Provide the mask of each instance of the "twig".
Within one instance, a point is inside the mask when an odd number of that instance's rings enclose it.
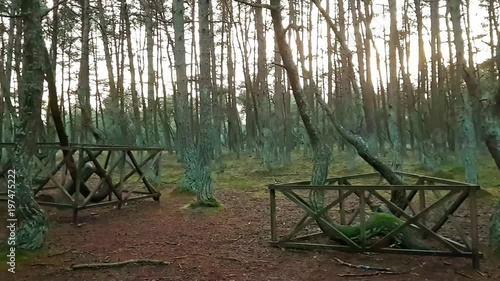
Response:
[[[342,265],[343,265],[354,268],[366,270],[373,270],[387,272],[394,272],[392,269],[388,268],[375,267],[371,266],[363,265],[356,265],[345,262],[339,259],[334,257],[333,259],[334,259]]]
[[[477,273],[483,277],[487,276],[486,275],[480,271],[478,270],[476,270]]]
[[[473,277],[464,273],[460,272],[456,270],[455,269],[455,273],[464,277],[466,277],[470,279],[474,279]]]
[[[51,263],[33,263],[29,264],[29,266],[54,266],[57,264]]]
[[[285,66],[281,64],[273,62],[272,63],[273,65],[283,68],[285,68]]]
[[[242,238],[242,235],[239,235],[237,238],[233,239],[228,239],[229,241],[236,242]]]
[[[240,0],[235,0],[235,2],[236,2],[250,6],[256,8],[264,8],[272,10],[276,10],[279,8],[268,4],[261,4],[248,2]]]
[[[386,275],[397,275],[406,274],[411,272],[417,268],[422,266],[426,263],[423,263],[419,265],[414,267],[409,270],[403,271],[393,271],[391,270],[387,271],[386,269],[382,268],[384,270],[377,270],[376,272],[366,273],[356,273],[338,274],[338,276],[343,277],[365,277],[369,276]]]
[[[181,259],[189,257],[196,255],[197,256],[203,256],[203,255],[195,253],[191,253],[193,254],[187,255],[177,256],[172,259]]]
[[[365,277],[369,276],[386,275],[398,275],[408,273],[406,272],[402,272],[384,271],[375,271],[377,272],[365,273],[352,273],[342,274],[338,274],[339,277]]]
[[[66,250],[59,252],[53,253],[46,256],[48,257],[52,257],[64,254],[72,250],[70,249],[66,249]]]
[[[70,270],[83,269],[97,269],[102,268],[117,267],[129,264],[144,264],[163,265],[167,265],[171,263],[162,260],[142,259],[130,259],[132,260],[120,261],[122,262],[103,263],[99,263],[81,264],[73,265],[68,269]]]
[[[219,259],[223,259],[227,260],[236,261],[241,263],[245,263],[239,259],[232,257],[216,257]]]

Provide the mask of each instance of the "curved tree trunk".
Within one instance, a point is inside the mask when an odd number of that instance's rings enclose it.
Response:
[[[355,75],[352,60],[352,56],[346,43],[344,36],[339,31],[331,19],[329,15],[321,6],[318,0],[311,0],[317,7],[326,20],[330,28],[334,31],[336,38],[339,42],[341,47],[341,51],[344,56],[348,58],[348,66],[349,68],[348,73],[352,75],[351,81],[354,91],[359,93],[359,89],[357,89]],[[395,148],[393,147],[394,158],[393,161],[393,165],[397,167],[400,166],[400,152],[397,125],[395,113],[396,115],[395,109],[391,112],[389,109],[390,116],[395,117],[388,123],[392,124],[392,132],[391,134],[394,139]],[[404,191],[393,191],[393,195],[391,199],[397,206],[404,206],[405,202]],[[387,167],[387,169],[383,169],[384,173],[381,175],[388,180],[391,179],[392,183],[390,184],[398,184],[398,178],[392,169]],[[370,157],[364,160],[370,159],[367,163],[373,162],[375,155],[371,154],[365,154]],[[355,146],[359,155],[359,148]],[[363,150],[369,151],[367,146]],[[396,52],[395,46],[392,52]],[[357,93],[355,96],[359,96]]]
[[[296,65],[289,45],[286,40],[286,32],[282,24],[281,13],[278,7],[280,7],[280,0],[271,0],[271,14],[276,40],[281,57],[288,76],[294,98],[301,118],[308,134],[313,151],[313,172],[311,180],[311,185],[323,185],[326,180],[331,159],[331,151],[324,141],[319,130],[312,120],[312,115],[301,85],[298,70]],[[318,208],[322,207],[324,200],[324,196],[323,192],[311,192],[311,202],[314,208]]]

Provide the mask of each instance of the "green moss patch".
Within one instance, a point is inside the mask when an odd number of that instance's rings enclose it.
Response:
[[[265,169],[260,159],[251,153],[241,153],[238,159],[234,153],[223,153],[221,157],[222,165],[212,171],[212,183],[216,189],[223,189],[254,190],[259,189],[266,190],[267,185],[275,183],[284,183],[309,180],[311,176],[313,162],[310,158],[303,156],[302,151],[295,151],[292,155],[291,165],[271,171]],[[402,171],[460,181],[464,181],[464,168],[457,165],[456,161],[449,161],[440,166],[440,171],[433,171],[425,168],[415,159],[405,159]],[[491,156],[487,155],[479,155],[478,166],[481,187],[494,196],[500,196],[500,174]],[[347,163],[349,156],[347,152],[339,152],[334,148],[333,158],[329,170],[329,177],[350,175],[350,174],[374,172],[373,168],[356,155],[354,161],[354,169],[349,171]],[[162,162],[161,180],[162,184],[178,185],[182,181],[183,173],[183,168],[174,155],[163,155]],[[358,182],[351,182],[355,184],[366,184],[375,183],[379,180],[369,179]],[[389,161],[389,156],[379,156],[385,161]]]
[[[179,188],[180,187],[176,187],[172,189],[172,190],[169,194],[172,196],[195,196],[196,194],[196,192],[192,190]]]
[[[206,200],[195,200],[188,204],[187,207],[188,208],[194,209],[199,208],[220,208],[224,206],[221,203],[215,199],[210,199]]]
[[[15,254],[15,263],[16,271],[25,264],[29,262],[34,259],[42,257],[47,254],[47,248],[43,247],[35,251],[29,251],[20,249],[16,249]],[[10,257],[6,256],[10,253],[10,246],[5,244],[1,244],[0,249],[0,270],[6,270],[10,268],[10,265],[8,264]]]

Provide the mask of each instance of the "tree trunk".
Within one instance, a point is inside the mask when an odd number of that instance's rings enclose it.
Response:
[[[460,73],[466,70],[466,66],[464,54],[464,44],[462,36],[462,29],[460,21],[460,0],[448,0],[447,5],[450,14],[453,27],[454,39],[454,43],[456,51],[456,60],[455,69],[452,75],[452,86],[458,95],[459,108],[458,117],[463,129],[463,141],[462,145],[463,153],[463,159],[465,166],[465,179],[467,183],[477,184],[479,180],[477,166],[477,145],[473,119],[473,110],[471,96],[477,93],[478,88],[472,85],[472,81],[468,81],[466,80],[468,87],[467,91],[461,88],[462,81]],[[466,74],[463,75],[467,78]]]
[[[211,54],[210,45],[211,37],[209,23],[209,16],[212,14],[209,0],[199,0],[198,6],[199,20],[200,66],[200,77],[199,81],[200,97],[200,123],[201,129],[198,147],[198,159],[197,190],[197,198],[199,202],[211,202],[215,201],[213,194],[210,164],[212,148],[213,132],[213,125],[211,97],[213,90],[211,75]]]
[[[15,246],[19,249],[33,250],[42,247],[48,233],[48,220],[35,199],[32,189],[32,158],[36,152],[36,121],[41,115],[40,109],[43,94],[44,66],[44,41],[42,36],[41,13],[40,1],[21,0],[21,12],[29,16],[24,17],[23,36],[23,52],[24,56],[22,78],[19,85],[23,90],[20,101],[20,111],[16,128],[13,164],[15,185],[15,199],[17,224]]]
[[[157,145],[159,138],[156,124],[155,124],[154,120],[156,120],[157,112],[156,100],[155,95],[155,79],[154,58],[154,54],[153,47],[154,49],[153,26],[153,11],[151,7],[151,1],[147,0],[141,0],[141,5],[145,12],[146,45],[147,53],[147,74],[148,78],[147,83],[148,86],[147,91],[147,102],[148,106],[147,109],[150,113],[149,117],[150,119],[145,122],[151,122],[148,128],[150,129],[145,133],[149,135],[149,145]]]
[[[390,20],[390,33],[389,56],[389,71],[390,73],[387,99],[389,127],[389,134],[392,145],[392,151],[393,155],[392,160],[392,166],[396,171],[400,171],[402,167],[401,150],[402,152],[401,141],[398,127],[397,117],[398,119],[399,95],[398,79],[397,70],[397,47],[399,44],[399,33],[397,27],[396,0],[389,0]],[[405,195],[405,191],[391,191],[391,201],[395,203],[399,206],[403,205]]]
[[[125,15],[125,29],[127,41],[127,47],[129,63],[131,82],[131,92],[133,112],[133,121],[136,135],[142,135],[141,117],[140,118],[139,102],[136,87],[136,76],[134,62],[134,55],[132,47],[131,36],[131,32],[129,6],[124,2],[123,7]]]
[[[196,158],[194,144],[193,142],[191,116],[189,102],[188,83],[188,79],[186,71],[185,50],[184,13],[184,0],[173,0],[173,20],[175,36],[174,55],[177,84],[177,88],[175,93],[176,97],[176,104],[175,108],[177,120],[178,141],[180,148],[181,159],[184,165],[184,177],[180,187],[181,189],[195,191],[195,164]]]
[[[309,107],[300,82],[299,73],[296,65],[289,45],[286,40],[286,32],[282,24],[281,12],[278,8],[280,5],[280,0],[271,0],[272,9],[271,14],[275,36],[284,67],[286,69],[288,77],[299,113],[308,135],[313,151],[313,173],[311,179],[311,185],[324,185],[328,174],[328,168],[330,164],[331,156],[331,151],[325,143],[317,127],[313,122]],[[311,192],[311,202],[314,208],[319,208],[323,206],[324,198],[324,192]]]
[[[82,29],[82,35],[81,39],[82,45],[81,49],[80,66],[78,77],[78,88],[77,92],[81,111],[81,128],[83,128],[80,133],[80,142],[87,143],[89,140],[87,136],[92,132],[92,121],[90,103],[89,67],[89,44],[90,22],[90,7],[89,0],[81,0],[82,14],[81,13]]]

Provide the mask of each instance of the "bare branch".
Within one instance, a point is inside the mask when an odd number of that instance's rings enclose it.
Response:
[[[280,8],[278,7],[267,4],[261,4],[250,2],[248,2],[240,0],[233,0],[236,2],[246,5],[256,8],[263,8],[271,10],[277,10]]]
[[[59,5],[63,4],[69,0],[62,0],[60,1],[52,6],[52,7],[41,12],[40,17],[43,18],[46,16],[55,9],[59,7]],[[0,17],[11,18],[17,18],[29,16],[32,14],[30,13],[28,14],[11,14],[13,15],[5,14],[0,14]]]
[[[283,64],[279,64],[274,62],[272,62],[272,64],[279,67],[286,68]]]

